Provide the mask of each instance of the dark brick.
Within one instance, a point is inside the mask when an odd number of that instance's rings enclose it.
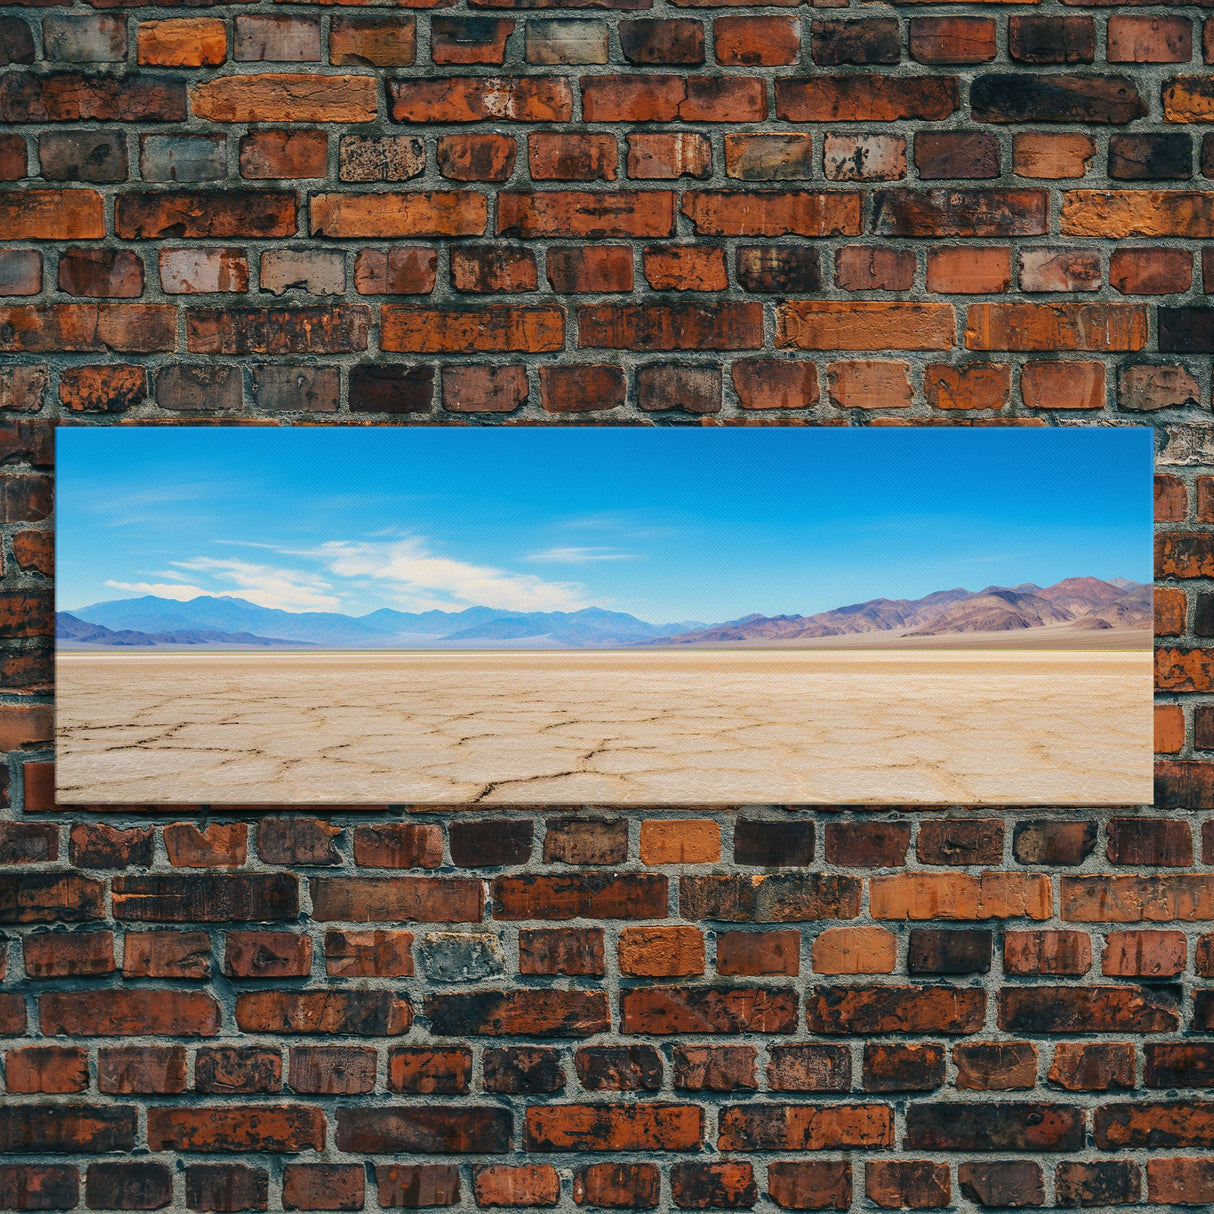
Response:
[[[1110,177],[1122,180],[1168,180],[1187,179],[1192,175],[1193,167],[1191,137],[1186,133],[1162,134],[1115,134],[1111,136],[1109,146],[1108,172]]]
[[[814,825],[812,821],[772,821],[741,817],[734,825],[734,861],[739,864],[769,867],[806,867],[812,862],[814,855]]]
[[[992,932],[980,929],[966,929],[944,930],[917,928],[911,930],[908,941],[907,968],[910,974],[968,974],[989,972],[992,958]]]
[[[473,821],[452,821],[447,829],[452,861],[458,867],[485,867],[524,864],[530,857],[533,832],[532,822],[524,819],[500,819]]]

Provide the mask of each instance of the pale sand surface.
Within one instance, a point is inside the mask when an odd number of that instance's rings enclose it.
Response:
[[[695,650],[638,651],[65,653],[57,656],[57,799],[63,803],[563,803],[656,804],[751,803],[1034,804],[1077,805],[1150,804],[1152,797],[1152,654],[1138,652]]]

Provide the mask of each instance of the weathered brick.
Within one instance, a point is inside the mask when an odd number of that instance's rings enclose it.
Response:
[[[887,1146],[893,1143],[893,1110],[884,1104],[837,1104],[827,1105],[751,1103],[747,1105],[723,1107],[720,1113],[720,1132],[717,1145],[721,1151],[811,1150]]]
[[[890,985],[868,986],[831,986],[810,988],[807,997],[807,1021],[811,1032],[830,1034],[866,1033],[870,1034],[913,1033],[969,1034],[981,1028],[986,1005],[985,992],[980,989],[956,989],[945,987],[914,987]]]
[[[694,1150],[701,1145],[704,1135],[704,1110],[698,1106],[636,1102],[628,1104],[562,1104],[533,1105],[527,1108],[524,1131],[524,1148],[529,1151],[639,1151]]]
[[[909,1148],[949,1151],[1002,1150],[1075,1152],[1082,1145],[1084,1124],[1083,1111],[1072,1106],[1025,1102],[969,1103],[940,1102],[915,1104],[908,1107],[905,1146]]]
[[[1053,1061],[1048,1074],[1049,1083],[1070,1091],[1105,1091],[1132,1088],[1136,1086],[1134,1045],[1128,1043],[1061,1042],[1055,1048]]]
[[[776,111],[778,117],[791,122],[876,122],[903,119],[941,120],[953,113],[959,106],[957,79],[953,77],[920,75],[903,77],[862,73],[776,79]]]

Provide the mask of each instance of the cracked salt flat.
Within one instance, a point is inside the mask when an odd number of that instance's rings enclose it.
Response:
[[[63,803],[187,802],[517,804],[543,802],[666,803],[1147,804],[1152,797],[1152,659],[1149,651],[691,651],[308,653],[161,652],[60,654],[57,663],[57,797]]]

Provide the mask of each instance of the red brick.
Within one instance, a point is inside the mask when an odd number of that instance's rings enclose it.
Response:
[[[692,132],[627,133],[627,176],[633,179],[662,180],[674,180],[684,176],[703,178],[710,174],[712,162],[711,146],[705,135]]]
[[[1162,987],[1105,986],[1101,987],[1019,986],[1005,988],[998,993],[999,1025],[1005,1030],[1030,1033],[1071,1032],[1173,1032],[1179,1027],[1175,991]]]
[[[698,928],[678,926],[626,927],[620,934],[618,953],[620,972],[631,976],[654,977],[682,976],[701,974],[705,971],[705,956],[703,935]]]
[[[528,135],[528,169],[533,180],[565,180],[574,181],[615,180],[617,172],[618,152],[616,136],[609,134],[595,133],[533,132]]]
[[[283,1172],[282,1202],[284,1210],[362,1210],[364,1205],[365,1173],[361,1164],[287,1164]]]
[[[369,1093],[376,1086],[377,1052],[371,1048],[326,1046],[320,1047],[293,1047],[289,1051],[289,1085],[295,1092],[311,1094],[330,1094],[349,1095]]]
[[[1013,137],[1013,170],[1020,177],[1053,180],[1083,177],[1087,169],[1088,163],[1096,152],[1096,142],[1090,135],[1077,133],[1018,132]]]
[[[591,246],[580,248],[573,247],[549,248],[546,259],[546,270],[548,281],[554,291],[563,294],[627,292],[633,289],[633,263],[631,249],[625,246]]]
[[[902,119],[942,120],[953,113],[959,106],[957,78],[925,75],[902,77],[857,73],[846,75],[822,75],[776,80],[776,109],[778,117],[790,122],[881,122]]]
[[[543,366],[539,368],[541,401],[545,410],[558,413],[595,411],[620,407],[625,403],[626,386],[623,370],[618,366],[589,364],[564,366]]]
[[[672,1164],[670,1175],[672,1196],[676,1206],[685,1209],[735,1209],[752,1207],[758,1199],[758,1189],[754,1180],[752,1164],[743,1162],[722,1161],[707,1163],[683,1162]]]
[[[442,397],[444,409],[455,412],[496,413],[511,412],[527,402],[529,393],[526,368],[521,366],[462,366],[444,368],[442,376]]]
[[[916,262],[914,254],[908,250],[889,249],[882,246],[866,246],[850,245],[837,251],[835,259],[835,284],[847,291],[869,290],[907,291],[911,289],[915,276]]]
[[[1214,1203],[1214,1160],[1207,1158],[1154,1158],[1147,1161],[1147,1199],[1153,1203],[1195,1205]],[[1136,1185],[1129,1200],[1137,1200],[1139,1193]]]
[[[234,123],[267,122],[321,122],[354,123],[375,121],[377,114],[375,78],[364,75],[326,75],[326,88],[322,91],[315,90],[314,77],[304,74],[278,73],[274,74],[215,77],[193,86],[191,100],[194,114],[209,121]]]
[[[524,1132],[524,1148],[529,1151],[628,1151],[695,1150],[702,1144],[704,1133],[704,1110],[693,1105],[639,1103],[627,1104],[598,1103],[590,1105],[568,1104],[533,1105],[527,1108]]]
[[[390,823],[383,825],[358,826],[354,829],[353,844],[355,863],[361,866],[399,868],[437,868],[443,863],[443,839],[441,827],[432,824]]]
[[[913,17],[909,24],[909,48],[912,57],[920,63],[933,64],[975,64],[989,62],[996,57],[996,23],[992,18],[975,16],[953,17]]]
[[[507,304],[458,309],[435,309],[409,305],[387,304],[381,308],[380,346],[382,350],[426,353],[447,352],[483,353],[492,351],[541,353],[560,350],[564,343],[565,316],[561,308],[549,306],[528,307]]]
[[[821,350],[930,350],[947,349],[955,346],[955,319],[952,307],[946,304],[874,301],[795,301],[777,304],[776,347]]]
[[[508,19],[443,17],[436,16],[431,19],[431,58],[435,64],[485,64],[498,65],[504,62],[507,42],[515,27],[515,21]]]
[[[1042,304],[1014,302],[969,304],[965,340],[967,348],[977,350],[1059,351],[1072,350],[1103,352],[1142,350],[1147,340],[1145,307],[1130,304],[1072,303]]]
[[[476,1167],[473,1171],[473,1193],[478,1208],[554,1206],[559,1203],[561,1186],[559,1174],[553,1166],[544,1164],[526,1164],[518,1166],[490,1165]]]
[[[827,384],[830,403],[837,408],[907,408],[912,404],[912,390],[909,379],[909,365],[903,361],[885,360],[831,362],[827,367]]]
[[[173,866],[196,867],[235,867],[244,864],[247,856],[247,824],[238,822],[230,823],[213,822],[203,830],[191,823],[175,823],[164,827],[163,835],[170,862]]]
[[[219,1152],[244,1151],[294,1153],[312,1148],[321,1149],[325,1144],[325,1120],[321,1109],[302,1105],[251,1105],[217,1106],[194,1105],[187,1107],[157,1107],[148,1109],[148,1145],[152,1151],[170,1150]]]
[[[260,978],[305,977],[311,972],[312,956],[312,940],[307,936],[287,931],[230,931],[226,934],[224,968],[226,973],[236,977]]]
[[[771,988],[672,986],[665,987],[630,988],[620,993],[621,1031],[626,1034],[721,1033],[761,1032],[782,1033],[796,1031],[796,1001],[794,992],[787,988]]]
[[[713,191],[688,191],[683,196],[681,209],[691,220],[698,234],[708,236],[796,236],[859,235],[862,223],[860,195],[854,192],[796,192],[717,190]]]
[[[263,990],[238,994],[234,1011],[237,1025],[246,1032],[304,1033],[379,1036],[391,1036],[406,1032],[412,1021],[412,1010],[407,1000],[395,996],[390,990],[329,990],[301,991]]]
[[[723,975],[758,976],[771,974],[797,976],[800,972],[800,932],[788,931],[755,933],[735,931],[726,931],[717,934],[716,964],[717,972]]]
[[[354,270],[354,285],[357,292],[364,295],[385,294],[429,294],[436,286],[437,252],[434,248],[418,248],[407,246],[395,246],[385,250],[377,249],[363,249],[356,255]]]
[[[949,1164],[921,1160],[868,1160],[865,1165],[865,1196],[880,1208],[897,1209],[933,1209],[951,1205],[951,1185]]]
[[[519,932],[519,958],[520,974],[558,974],[600,976],[604,975],[604,934],[601,928],[523,929]]]
[[[834,986],[810,988],[807,999],[807,1022],[811,1032],[829,1034],[872,1033],[929,1033],[968,1034],[981,1029],[986,1005],[985,992],[980,989],[877,985],[873,986]]]
[[[851,1055],[847,1046],[831,1044],[810,1044],[806,1045],[771,1045],[769,1049],[770,1061],[767,1071],[768,1087],[776,1091],[815,1092],[848,1091],[851,1085]]]
[[[880,235],[996,238],[1044,234],[1048,231],[1047,194],[1044,190],[979,188],[936,188],[925,190],[890,188],[877,194],[873,231]]]
[[[1028,362],[1022,368],[1020,382],[1021,395],[1025,406],[1030,408],[1099,409],[1104,407],[1106,394],[1103,364],[1096,362]]]
[[[682,302],[670,304],[653,303],[585,305],[577,307],[579,347],[642,350],[719,350],[760,348],[763,341],[763,317],[761,304],[753,303],[718,303],[706,304]]]
[[[1109,281],[1114,288],[1123,294],[1168,294],[1188,291],[1192,284],[1193,270],[1191,251],[1187,249],[1157,248],[1118,248],[1111,253]]]
[[[956,246],[929,250],[927,258],[927,286],[930,291],[957,294],[976,294],[999,293],[1007,290],[1011,280],[1010,251],[1007,247]]]
[[[115,235],[124,240],[137,240],[168,236],[189,239],[233,236],[248,237],[294,236],[296,231],[297,200],[294,193],[285,191],[240,189],[223,191],[136,191],[119,195],[115,204]]]
[[[390,1050],[388,1061],[388,1090],[396,1092],[411,1092],[419,1094],[462,1094],[469,1092],[472,1073],[472,1052],[465,1047],[449,1048],[415,1048],[401,1047]]]
[[[0,122],[36,123],[77,121],[152,122],[180,123],[186,120],[186,90],[183,82],[138,74],[102,76],[72,71],[54,71],[39,75],[29,72],[7,72],[0,80]]]
[[[572,96],[569,81],[558,77],[467,77],[396,80],[388,81],[389,115],[395,122],[432,123],[499,121],[568,123],[572,115]]]
[[[414,968],[411,950],[413,936],[412,932],[376,929],[363,931],[327,931],[325,936],[326,972],[332,977],[405,977],[414,975]]]
[[[999,410],[1009,402],[1011,393],[1011,368],[1006,364],[996,364],[983,362],[954,366],[943,364],[928,364],[924,374],[924,392],[929,406],[941,409],[980,409]]]
[[[819,401],[818,375],[815,364],[806,362],[750,360],[734,363],[730,374],[742,408],[756,409],[777,408],[813,408]]]
[[[112,973],[116,969],[113,932],[105,930],[90,930],[73,932],[57,931],[32,933],[23,940],[24,969],[29,978],[83,977]]]
[[[507,1110],[495,1107],[425,1105],[421,1106],[364,1106],[339,1108],[337,1114],[336,1144],[339,1149],[350,1152],[375,1154],[428,1153],[503,1153],[508,1149],[512,1116]]]
[[[281,1090],[282,1060],[278,1050],[252,1048],[215,1047],[199,1049],[196,1054],[195,1071],[195,1089],[205,1093],[272,1093]]]
[[[674,196],[671,192],[618,190],[610,192],[582,191],[534,191],[527,193],[502,192],[498,197],[497,231],[499,235],[527,238],[550,236],[603,238],[649,236],[657,237],[670,236],[674,231]]]
[[[674,64],[701,64],[705,60],[704,31],[701,22],[693,20],[621,20],[618,30],[623,57],[630,63],[649,65]],[[606,55],[600,60],[606,62]]]
[[[812,949],[813,970],[817,973],[835,974],[892,973],[896,965],[897,941],[893,933],[880,926],[827,928],[815,937]]]
[[[127,932],[124,936],[123,973],[125,977],[204,979],[210,976],[210,937],[204,932],[182,932],[167,930],[163,931]]]
[[[28,1046],[11,1050],[6,1054],[4,1068],[6,1090],[10,1093],[42,1093],[53,1094],[85,1092],[89,1084],[88,1051],[78,1047],[50,1046]]]
[[[1062,1042],[1055,1047],[1054,1058],[1048,1075],[1049,1083],[1070,1091],[1103,1091],[1134,1088],[1135,1084],[1135,1049],[1131,1043],[1076,1043]]]
[[[846,1210],[851,1209],[852,1189],[851,1164],[845,1161],[773,1161],[768,1166],[768,1188],[772,1201],[781,1208],[799,1210],[816,1210],[823,1209]]]
[[[920,180],[959,179],[990,179],[1000,177],[1000,156],[998,138],[987,132],[959,131],[940,132],[920,131],[914,136],[914,161]]]
[[[470,191],[435,191],[431,192],[352,194],[323,193],[310,196],[309,209],[311,232],[313,236],[390,238],[484,235],[487,219],[487,202],[483,195]]]
[[[150,353],[175,349],[177,309],[165,304],[80,304],[18,305],[0,307],[0,350],[10,352],[33,351]]]
[[[394,14],[390,18],[337,15],[332,18],[329,37],[329,61],[336,65],[389,67],[413,65],[416,55],[416,23],[414,18]]]
[[[590,1036],[606,1030],[609,1024],[606,996],[600,991],[547,991],[543,1000],[537,1001],[528,990],[498,990],[429,995],[425,1002],[425,1013],[431,1022],[431,1031],[434,1035],[467,1037],[468,1035],[578,1037]]]
[[[1186,727],[1184,710],[1180,705],[1169,704],[1154,706],[1154,749],[1156,753],[1173,754],[1178,753],[1183,749],[1186,738]]]
[[[824,136],[822,163],[824,177],[833,181],[872,181],[895,180],[905,177],[907,170],[906,139],[902,136],[878,134],[858,135],[829,132]]]
[[[648,246],[644,251],[644,271],[647,282],[654,290],[682,290],[713,291],[726,290],[728,283],[724,249],[695,245]]]
[[[436,144],[436,156],[439,172],[447,179],[460,181],[505,181],[512,173],[517,153],[517,145],[514,139],[498,134],[441,135]]]
[[[109,364],[64,368],[60,374],[59,396],[61,403],[74,412],[120,412],[142,403],[148,396],[147,372],[144,367],[125,364]]]
[[[216,66],[224,62],[227,52],[226,23],[214,18],[185,18],[139,21],[137,40],[137,61],[142,65],[169,67],[191,67]]]
[[[652,1163],[606,1163],[581,1166],[574,1172],[573,1197],[576,1204],[604,1208],[652,1209],[658,1205],[661,1180],[658,1168]]]
[[[376,1165],[375,1171],[379,1202],[386,1208],[397,1206],[417,1207],[458,1205],[460,1198],[460,1174],[458,1166],[444,1164],[414,1164],[410,1165]]]
[[[638,368],[636,377],[638,406],[644,411],[679,409],[692,413],[703,414],[719,412],[722,405],[722,374],[718,368],[659,364]]]
[[[232,1164],[189,1165],[185,1169],[186,1204],[190,1210],[205,1211],[223,1211],[266,1210],[268,1202],[268,1174],[267,1170]]]
[[[326,175],[328,138],[325,132],[317,130],[269,130],[253,130],[239,139],[239,164],[241,176],[247,179],[284,179],[321,178]]]
[[[163,990],[110,989],[106,990],[49,992],[39,995],[39,1012],[43,1035],[88,1036],[164,1035],[169,1036],[214,1036],[219,1032],[220,1008],[212,996],[202,992]]]
[[[946,1060],[943,1046],[933,1043],[911,1044],[882,1044],[870,1043],[865,1045],[863,1056],[863,1087],[866,1092],[917,1092],[934,1090],[944,1084]]]
[[[716,62],[726,66],[788,65],[796,63],[800,55],[800,21],[795,17],[742,17],[715,17],[712,24]]]
[[[894,1132],[892,1108],[882,1104],[835,1104],[829,1105],[752,1103],[747,1105],[723,1107],[720,1113],[720,1131],[717,1146],[720,1151],[811,1150],[892,1146]]]

